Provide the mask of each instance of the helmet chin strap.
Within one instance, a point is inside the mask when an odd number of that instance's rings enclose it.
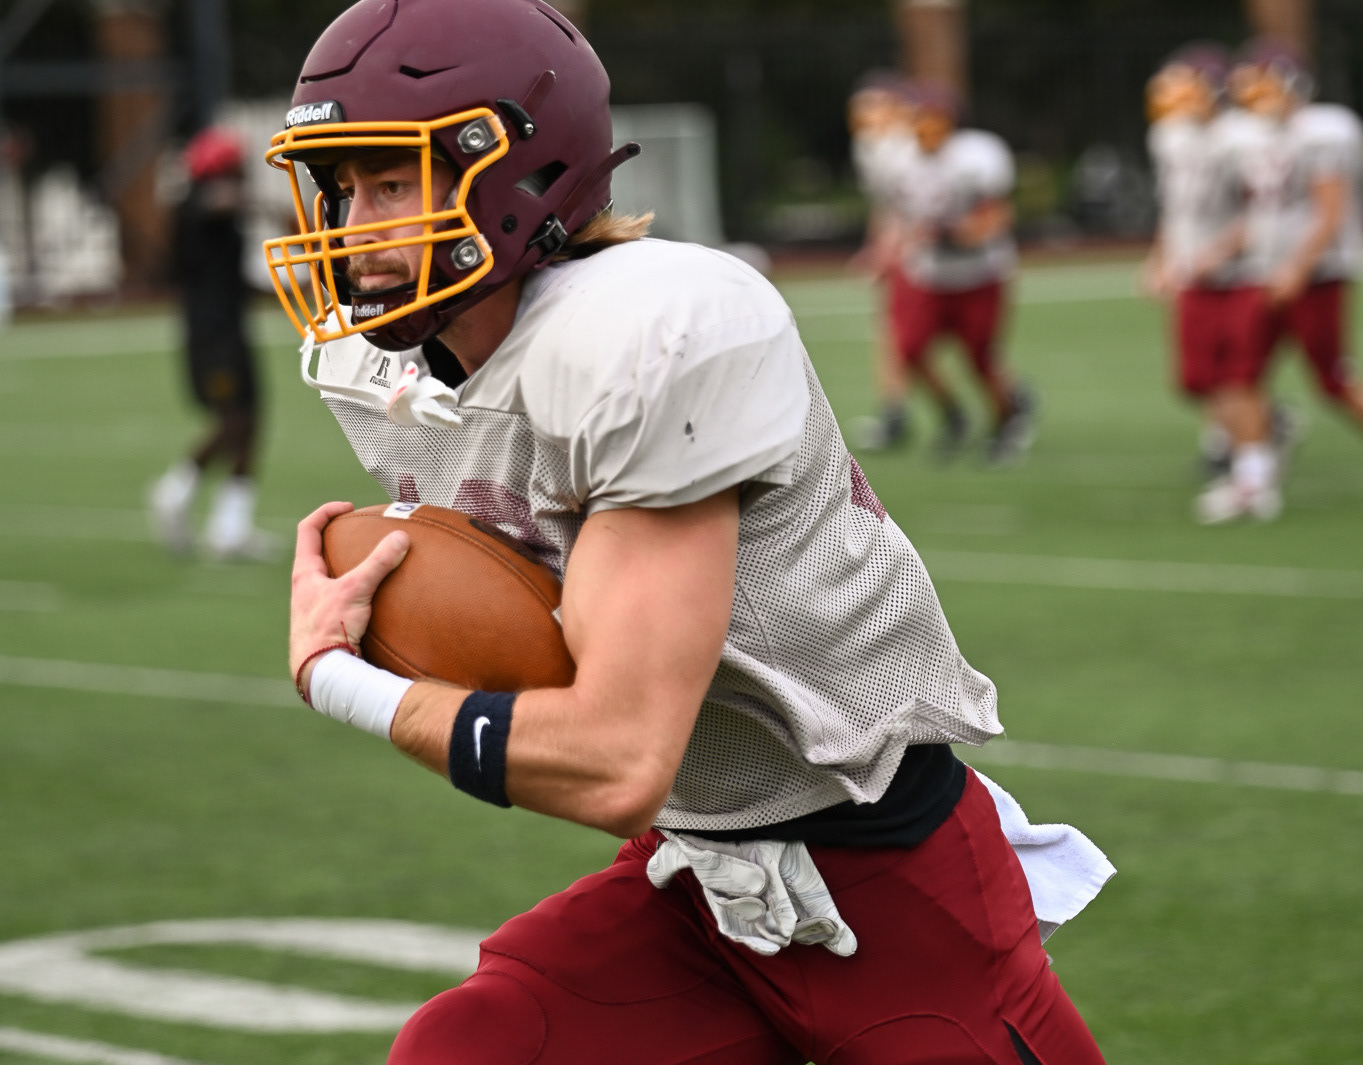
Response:
[[[453,319],[481,301],[502,286],[475,287],[428,306],[419,308],[374,330],[362,331],[363,337],[379,349],[396,352],[413,349],[440,333]],[[382,295],[385,299],[380,309],[372,313],[373,317],[411,302],[417,293],[415,281],[367,295]],[[352,302],[352,322],[354,319],[355,302]]]

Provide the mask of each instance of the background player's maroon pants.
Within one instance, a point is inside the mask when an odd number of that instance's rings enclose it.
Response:
[[[926,360],[932,342],[939,337],[954,335],[961,343],[976,374],[986,379],[993,374],[997,358],[997,344],[1002,318],[1004,299],[1004,285],[997,281],[964,290],[935,290],[921,287],[899,273],[891,277],[890,296],[890,317],[896,349],[901,362],[915,368]]]
[[[1174,317],[1178,383],[1185,394],[1198,399],[1207,398],[1222,384],[1226,376],[1236,338],[1234,315],[1243,310],[1243,299],[1236,290],[1193,287],[1178,293]]]
[[[624,845],[616,862],[509,922],[483,944],[479,970],[459,987],[430,1000],[405,1026],[392,1048],[389,1065],[678,1065],[685,1062],[718,1065],[977,1065],[1041,1061],[1042,1065],[1101,1065],[1101,1054],[1052,971],[1041,945],[1023,872],[1002,834],[991,796],[972,774],[955,813],[924,843],[910,851],[810,848],[841,912],[859,937],[856,955],[844,959],[816,946],[792,946],[766,958],[721,938],[691,874],[683,872],[666,891],[650,886],[644,867],[662,837],[654,834]]]
[[[1265,376],[1278,345],[1288,336],[1298,342],[1322,393],[1337,401],[1354,381],[1354,371],[1348,349],[1346,319],[1348,287],[1341,281],[1324,281],[1309,285],[1297,298],[1279,307],[1270,306],[1263,288],[1244,288],[1237,290],[1233,321],[1235,334],[1234,359],[1228,377],[1234,383],[1255,385]]]

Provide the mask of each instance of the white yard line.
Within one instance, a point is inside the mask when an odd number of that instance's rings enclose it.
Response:
[[[1292,598],[1363,599],[1363,571],[1187,562],[1129,560],[924,549],[922,553],[934,580],[1141,592],[1229,594]],[[142,542],[150,539],[146,515],[141,510],[35,505],[0,505],[0,538],[67,539]],[[1014,529],[1019,519],[1011,508],[944,504],[925,511],[920,519],[934,530],[955,528],[957,522],[975,514],[996,532]],[[0,610],[6,596],[4,582],[0,582]],[[215,590],[204,587],[195,591],[210,594]]]
[[[191,1062],[146,1051],[127,1049],[96,1042],[72,1039],[6,1027],[0,1027],[0,1050],[56,1061],[79,1063],[86,1065],[196,1065]]]
[[[965,761],[993,765],[1011,765],[1041,769],[1058,769],[1151,779],[1357,795],[1363,795],[1363,772],[1306,766],[1232,761],[1210,758],[1000,740],[980,748],[958,747]],[[187,701],[207,701],[271,707],[298,706],[297,696],[288,680],[54,660],[0,656],[0,687],[33,687]]]
[[[1363,571],[1338,571],[1249,565],[1101,559],[925,549],[921,554],[934,580],[1104,590],[1363,600]]]
[[[121,695],[182,701],[231,703],[241,705],[279,707],[299,705],[296,692],[289,680],[235,675],[8,656],[0,656],[0,686],[41,688],[76,691],[102,695]]]
[[[1363,795],[1363,772],[1295,765],[1234,761],[1202,757],[1138,752],[1004,740],[996,740],[980,748],[957,747],[962,759],[972,764],[1014,766],[1046,770],[1063,770],[1155,780],[1216,784],[1334,794]]]

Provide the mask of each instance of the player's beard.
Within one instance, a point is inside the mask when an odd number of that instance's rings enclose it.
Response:
[[[412,280],[410,266],[398,251],[358,253],[349,257],[346,269],[346,275],[353,291],[359,292],[380,290],[376,288],[367,289],[360,283],[365,275],[382,274],[396,275],[401,279],[392,283],[381,285],[383,289],[398,287]]]

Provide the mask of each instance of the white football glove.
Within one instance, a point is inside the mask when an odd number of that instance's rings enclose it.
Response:
[[[808,945],[822,945],[839,956],[849,956],[856,951],[856,937],[840,916],[828,890],[803,842],[757,841],[727,844],[665,831],[666,840],[648,863],[647,873],[654,886],[662,889],[683,869],[689,868],[697,879],[722,935],[761,954],[772,955],[793,942]]]

